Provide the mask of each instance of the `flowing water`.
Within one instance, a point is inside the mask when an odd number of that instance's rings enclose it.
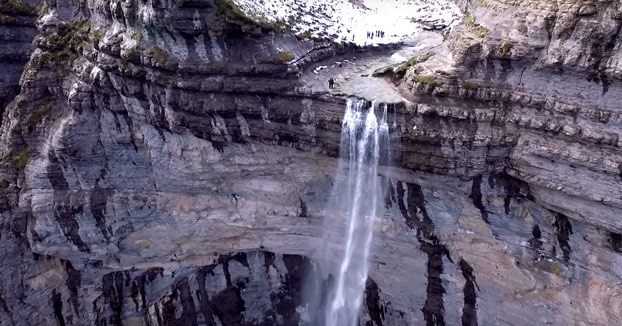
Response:
[[[333,191],[333,209],[347,220],[344,235],[345,242],[342,248],[342,259],[335,276],[335,281],[326,308],[325,326],[352,326],[357,324],[360,307],[363,299],[368,272],[374,222],[379,214],[379,206],[382,193],[380,179],[377,175],[378,165],[388,159],[389,137],[387,119],[387,110],[385,105],[380,119],[376,115],[375,103],[365,111],[366,101],[356,102],[348,101],[342,125],[340,154],[341,158]]]

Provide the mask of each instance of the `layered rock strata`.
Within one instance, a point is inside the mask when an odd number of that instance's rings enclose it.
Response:
[[[297,82],[300,71],[345,49],[323,40],[302,39],[244,19],[228,1],[143,1],[117,2],[88,1],[70,10],[59,2],[39,19],[36,47],[21,80],[20,94],[6,107],[1,128],[0,211],[1,217],[0,320],[7,325],[293,325],[313,321],[301,293],[301,272],[312,270],[317,285],[328,281],[321,253],[332,244],[323,240],[340,234],[341,228],[326,230],[324,220],[336,218],[325,207],[336,165],[344,99],[310,92]],[[574,4],[490,1],[469,4],[470,15],[425,62],[420,62],[394,78],[406,101],[389,105],[393,135],[400,140],[393,167],[379,173],[388,190],[384,202],[387,212],[376,226],[375,248],[361,323],[367,325],[620,324],[621,289],[619,285],[621,256],[618,134],[617,23],[615,2],[600,2],[589,7]]]

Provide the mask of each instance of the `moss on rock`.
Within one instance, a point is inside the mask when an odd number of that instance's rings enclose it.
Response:
[[[20,0],[0,0],[0,12],[11,14],[26,15],[35,15],[37,12],[36,8],[35,8]]]
[[[151,48],[149,52],[154,61],[160,65],[164,65],[168,59],[169,55],[166,51],[161,48],[156,46],[156,47]]]
[[[468,16],[464,17],[462,21],[464,25],[472,29],[479,38],[483,38],[487,36],[489,32],[486,28],[477,23],[476,24],[476,20],[475,16],[471,15],[472,16]]]
[[[436,76],[428,75],[424,75],[426,76],[414,76],[412,81],[419,84],[423,84],[432,87],[438,87],[442,86],[442,82],[439,81]]]
[[[500,48],[501,50],[501,54],[504,55],[508,53],[510,53],[511,49],[513,48],[513,44],[509,41],[505,40],[502,44]]]
[[[12,157],[12,162],[15,168],[20,169],[24,169],[27,164],[28,164],[30,156],[28,150],[29,149],[24,149],[18,154]]]
[[[478,89],[479,87],[478,85],[472,82],[468,82],[468,81],[463,83],[463,88],[468,91],[474,91]]]
[[[276,61],[280,62],[281,63],[286,63],[290,62],[295,59],[295,57],[292,53],[288,52],[280,52],[278,56],[276,57]]]

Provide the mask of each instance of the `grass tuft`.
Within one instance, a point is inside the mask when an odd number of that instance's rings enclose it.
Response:
[[[38,6],[38,17],[40,18],[48,14],[50,10],[47,4],[43,3],[39,8]]]
[[[36,8],[35,8],[20,0],[0,0],[0,12],[11,14],[22,15],[35,15],[37,12]]]
[[[305,39],[310,39],[312,38],[312,34],[310,30],[309,32],[308,30],[298,35],[300,37],[298,38]]]
[[[412,81],[419,84],[423,84],[434,88],[442,86],[442,82],[440,82],[435,76],[429,75],[425,75],[427,76],[414,76]]]
[[[505,40],[502,44],[500,50],[501,48],[501,54],[504,55],[508,53],[510,53],[511,49],[513,48],[513,44],[509,41]]]
[[[470,91],[474,91],[478,89],[479,87],[478,85],[472,82],[464,82],[463,87],[465,90]]]
[[[31,61],[37,66],[60,67],[65,70],[69,65],[67,64],[77,58],[84,48],[85,41],[88,37],[89,23],[85,20],[77,20],[70,23],[59,23],[54,33],[46,38],[40,37],[38,42],[43,51]]]
[[[30,157],[29,153],[27,149],[25,149],[15,156],[13,156],[12,161],[13,165],[18,169],[24,169],[28,162]]]
[[[479,38],[483,38],[487,36],[489,32],[486,28],[477,23],[476,24],[476,20],[475,16],[470,15],[472,16],[467,16],[463,18],[462,22],[467,26],[473,30]]]
[[[276,61],[280,62],[281,63],[287,63],[295,59],[295,57],[292,53],[288,52],[280,52],[278,56],[276,57]]]
[[[165,64],[169,56],[169,55],[166,51],[161,48],[156,46],[156,47],[151,48],[149,52],[155,62],[161,65]]]
[[[132,34],[132,39],[133,39],[140,43],[141,42],[143,38],[143,34],[139,32]]]
[[[89,40],[95,45],[97,45],[100,41],[104,34],[104,32],[102,28],[100,28],[96,30],[91,32],[89,35]]]

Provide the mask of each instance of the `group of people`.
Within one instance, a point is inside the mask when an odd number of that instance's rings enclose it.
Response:
[[[335,80],[331,77],[328,81],[329,89],[333,89],[335,88],[337,84]]]
[[[367,38],[369,39],[373,39],[374,37],[374,36],[383,38],[386,32],[378,30],[374,32],[367,32]]]

